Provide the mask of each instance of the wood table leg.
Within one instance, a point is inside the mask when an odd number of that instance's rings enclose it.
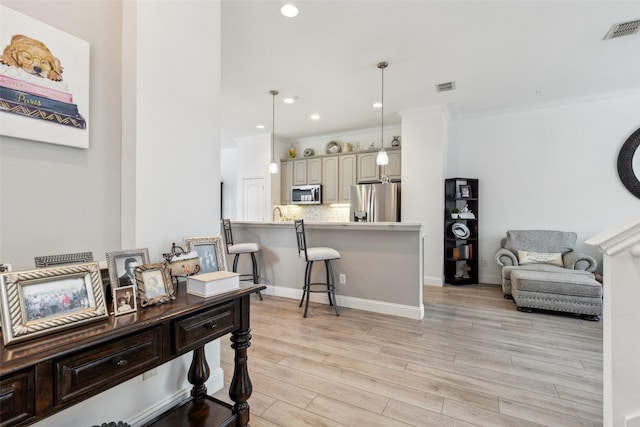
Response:
[[[247,402],[252,393],[252,384],[249,377],[247,362],[247,349],[251,344],[251,340],[250,329],[233,332],[231,338],[232,343],[231,347],[235,350],[234,363],[234,373],[229,390],[229,396],[235,403],[233,407],[233,412],[237,417],[237,426],[249,426],[249,405]]]
[[[193,358],[188,373],[188,380],[193,386],[191,392],[194,402],[199,402],[203,400],[207,394],[207,389],[205,383],[210,375],[210,371],[204,351],[204,346],[196,348],[193,352]]]

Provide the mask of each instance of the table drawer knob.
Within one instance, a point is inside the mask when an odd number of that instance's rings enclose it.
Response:
[[[205,328],[211,330],[215,329],[217,327],[217,323],[213,322],[209,322],[204,325]]]
[[[122,367],[126,366],[128,362],[127,360],[120,357],[116,357],[113,361],[114,366],[118,367]]]

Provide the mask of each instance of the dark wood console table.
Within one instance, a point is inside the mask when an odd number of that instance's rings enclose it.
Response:
[[[148,426],[249,426],[249,406],[247,401],[252,391],[247,365],[247,349],[250,345],[250,294],[266,288],[261,285],[242,285],[238,290],[208,298],[202,298],[185,293],[185,284],[180,284],[176,300],[170,303],[138,309],[136,313],[122,315],[10,346],[0,345],[0,426],[25,426],[49,416],[188,352],[193,351],[193,358],[187,379],[193,385],[190,398],[153,420]],[[204,352],[205,344],[231,332],[231,346],[235,350],[234,373],[229,392],[233,407],[208,395],[204,383],[210,375]],[[87,420],[88,425],[117,420]]]

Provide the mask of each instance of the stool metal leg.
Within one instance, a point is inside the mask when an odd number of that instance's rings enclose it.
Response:
[[[306,298],[305,309],[303,317],[306,318],[307,316],[310,297],[311,289],[310,290],[311,284],[311,274],[313,263],[313,261],[311,261],[307,263],[307,268],[305,272],[305,284]],[[303,297],[304,299],[304,295],[303,293]]]
[[[253,279],[254,284],[258,284],[259,283],[258,278],[258,273],[257,262],[254,251],[250,253],[252,259],[252,263]],[[260,300],[263,300],[263,298],[260,291],[257,291],[258,297],[259,295]]]
[[[233,272],[237,272],[237,266],[239,258],[239,254],[236,254],[234,258],[233,266],[232,270]]]
[[[337,316],[340,316],[340,312],[339,309],[335,295],[335,285],[333,268],[330,263],[330,259],[326,262],[327,266],[327,271],[328,275],[327,280],[330,284],[330,293],[329,300],[331,304],[333,298],[333,303],[336,313]]]

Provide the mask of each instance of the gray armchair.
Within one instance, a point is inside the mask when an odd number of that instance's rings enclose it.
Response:
[[[577,238],[577,234],[573,232],[568,232],[548,230],[508,230],[506,238],[502,239],[501,247],[496,253],[495,257],[496,261],[502,268],[502,286],[505,297],[511,296],[511,273],[516,270],[526,270],[546,272],[559,272],[592,275],[598,264],[593,257],[573,251]],[[561,260],[561,265],[544,262],[521,264],[517,251],[524,251],[532,253],[547,253],[560,254]]]

